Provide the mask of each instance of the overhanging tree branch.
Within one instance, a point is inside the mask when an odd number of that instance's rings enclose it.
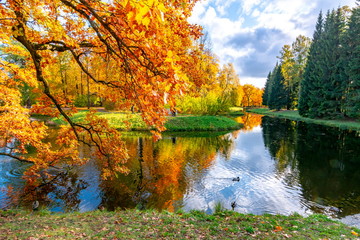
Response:
[[[22,157],[17,156],[15,155],[2,152],[0,152],[1,157],[2,156],[6,156],[17,160],[21,162],[28,163],[33,163],[35,162],[26,159]]]

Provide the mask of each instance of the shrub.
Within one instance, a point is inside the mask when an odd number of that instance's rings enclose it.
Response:
[[[103,106],[106,110],[111,111],[115,110],[116,107],[114,106],[116,105],[115,102],[108,101],[104,101],[103,104]]]
[[[215,115],[219,113],[224,112],[229,110],[230,105],[229,101],[224,100],[224,99],[215,92],[209,92],[206,96],[202,97],[196,97],[186,96],[183,98],[177,101],[177,106],[180,111],[180,112],[192,114],[211,115]]]
[[[88,105],[88,95],[79,95],[77,96],[76,97],[74,103],[76,107],[87,107]],[[90,95],[90,107],[100,106],[101,104],[100,98],[95,95]]]

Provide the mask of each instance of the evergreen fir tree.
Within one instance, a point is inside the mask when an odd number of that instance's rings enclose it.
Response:
[[[275,66],[273,69],[269,74],[267,96],[267,105],[270,109],[270,105],[274,104],[273,103],[272,95],[272,91],[274,83],[274,78],[276,74],[276,72],[279,66],[277,62]]]
[[[268,105],[270,109],[274,109],[279,110],[282,108],[287,107],[288,103],[289,103],[287,90],[285,86],[285,80],[281,70],[281,66],[276,66],[275,71],[272,82],[270,96]]]
[[[270,84],[271,72],[269,72],[269,73],[266,80],[265,86],[262,97],[262,105],[264,105],[268,106],[269,93],[270,89]]]
[[[313,35],[313,39],[310,48],[306,67],[305,68],[303,78],[300,84],[299,106],[298,104],[299,113],[301,116],[305,116],[316,117],[321,100],[319,96],[320,96],[321,83],[321,71],[320,64],[322,56],[322,51],[321,40],[323,32],[323,19],[322,12],[320,12],[318,18],[315,31]]]
[[[346,42],[348,57],[349,61],[347,63],[346,70],[349,80],[345,101],[345,112],[347,116],[355,118],[360,118],[360,1],[358,1],[357,6],[353,9],[352,14],[350,18],[349,27],[347,33]]]
[[[321,65],[320,89],[321,87],[320,95],[322,99],[319,101],[320,105],[316,113],[313,114],[317,117],[338,118],[342,116],[342,99],[345,91],[347,79],[345,72],[345,63],[342,52],[343,51],[342,42],[343,33],[345,30],[345,20],[344,15],[340,8],[336,11],[328,12],[324,26],[323,36],[320,41],[322,47],[321,52],[320,67]]]

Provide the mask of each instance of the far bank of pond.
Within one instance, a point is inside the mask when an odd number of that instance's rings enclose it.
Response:
[[[333,127],[336,127],[342,129],[356,130],[360,130],[360,123],[359,119],[358,121],[352,120],[354,121],[346,120],[341,120],[319,119],[314,119],[300,116],[298,112],[299,111],[291,110],[283,110],[279,111],[271,110],[267,108],[254,108],[252,109],[247,109],[247,112],[249,112],[263,115],[272,116],[289,119],[291,120],[298,121],[303,121],[309,123],[317,124],[322,125]]]
[[[167,131],[226,131],[239,129],[243,126],[238,122],[225,116],[186,116],[180,115],[176,117],[167,117],[167,120],[165,124]],[[131,113],[109,112],[97,112],[96,115],[102,118],[107,119],[110,125],[115,128],[119,130],[144,131],[149,130],[149,128],[142,119],[140,114],[136,113],[132,114]],[[71,119],[76,122],[83,122],[88,111],[80,111],[74,114]],[[54,118],[50,120],[57,125],[67,124],[63,118]]]
[[[195,132],[165,133],[162,140],[154,142],[151,136],[141,132],[127,132],[123,136],[130,158],[126,165],[130,170],[130,175],[119,175],[117,179],[105,180],[100,178],[103,169],[101,163],[91,155],[92,150],[85,146],[79,149],[81,157],[89,157],[90,161],[86,164],[68,171],[67,175],[61,175],[56,181],[38,190],[35,196],[28,195],[19,197],[15,192],[22,193],[26,186],[21,177],[27,165],[5,157],[0,157],[0,190],[0,208],[29,207],[34,199],[39,200],[41,206],[55,212],[92,211],[100,208],[109,210],[122,209],[154,209],[175,212],[181,209],[186,212],[196,209],[209,213],[216,212],[216,207],[219,202],[226,209],[233,209],[237,212],[261,215],[267,213],[289,215],[296,212],[304,216],[319,213],[338,219],[354,226],[360,226],[360,139],[358,132],[293,121],[254,114],[247,114],[235,120],[244,125],[241,129],[230,132]],[[51,174],[57,173],[55,168]],[[11,191],[5,191],[10,187]]]

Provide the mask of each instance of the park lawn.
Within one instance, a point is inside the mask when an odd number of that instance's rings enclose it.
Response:
[[[341,129],[356,130],[360,130],[360,121],[341,120],[319,119],[313,119],[305,117],[300,116],[298,112],[299,111],[286,110],[278,111],[270,110],[266,108],[256,108],[252,109],[248,109],[247,111],[253,113],[255,113],[263,115],[273,116],[298,121],[302,121],[310,123],[328,126],[332,127],[336,127]]]
[[[177,117],[170,117],[169,116],[165,126],[168,131],[217,131],[232,130],[239,129],[243,126],[239,123],[238,123],[232,119],[222,116],[179,116]]]
[[[167,117],[167,121],[165,124],[167,131],[216,131],[233,130],[238,129],[242,127],[242,125],[234,120],[224,116],[180,116],[174,117]],[[107,119],[110,125],[111,126],[119,130],[130,130],[145,131],[151,129],[146,125],[142,119],[140,114],[137,113],[133,114],[129,113],[111,112],[97,112],[96,115],[103,118]],[[84,110],[74,114],[71,118],[74,122],[83,122],[88,112]],[[66,124],[63,118],[53,118],[51,121],[57,125],[61,125]]]
[[[0,239],[357,239],[360,230],[329,219],[322,215],[313,215],[305,218],[297,214],[287,216],[266,214],[262,215],[241,214],[233,211],[222,211],[209,215],[201,211],[181,212],[173,213],[165,211],[159,212],[150,210],[146,211],[131,210],[110,212],[106,211],[95,211],[80,213],[53,214],[48,211],[29,212],[18,210],[0,211]]]

